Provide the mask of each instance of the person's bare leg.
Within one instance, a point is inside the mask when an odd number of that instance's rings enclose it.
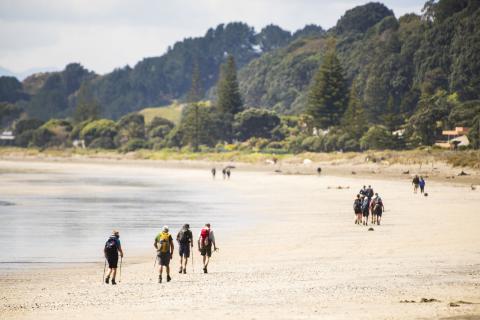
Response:
[[[184,270],[188,269],[187,268],[188,259],[186,256],[184,260],[185,261],[184,266]]]
[[[183,263],[183,256],[180,256],[180,266],[179,273],[182,273]]]
[[[162,281],[163,266],[161,265],[160,264],[159,273],[159,283],[163,282]]]

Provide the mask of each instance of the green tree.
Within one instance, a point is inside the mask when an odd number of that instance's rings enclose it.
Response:
[[[360,137],[365,131],[367,127],[367,121],[365,115],[364,108],[361,101],[358,96],[358,91],[355,79],[351,87],[349,96],[349,100],[347,109],[344,114],[342,120],[342,127],[353,136]]]
[[[233,137],[232,127],[235,114],[242,111],[243,105],[239,90],[235,61],[233,56],[229,55],[225,63],[221,67],[219,80],[217,86],[217,94],[218,98],[216,106],[224,124],[224,137],[227,141],[231,141]]]
[[[193,138],[192,143],[194,151],[197,152],[199,149],[199,144],[200,136],[199,138],[201,124],[200,123],[201,119],[199,114],[200,110],[199,102],[202,97],[202,92],[200,72],[199,68],[198,63],[195,63],[193,70],[192,76],[191,87],[188,96],[188,100],[191,104],[191,112],[193,112],[192,119],[193,122],[191,130],[193,130],[193,132],[187,134]]]
[[[344,79],[342,67],[334,50],[332,50],[325,55],[324,60],[314,78],[308,94],[307,108],[306,109],[307,113],[313,117],[314,126],[318,128],[327,128],[331,126],[338,125],[346,107],[347,99],[347,87]]]
[[[222,128],[220,119],[218,113],[214,112],[213,108],[206,105],[197,103],[197,104],[187,106],[184,110],[182,116],[181,121],[178,127],[178,132],[173,132],[176,130],[171,130],[172,137],[177,136],[175,139],[179,139],[182,145],[190,145],[197,150],[199,145],[203,145],[214,146],[220,138]]]
[[[188,93],[187,100],[189,103],[193,103],[198,102],[203,98],[203,90],[201,76],[200,72],[200,68],[197,61],[194,64],[192,72],[191,85],[190,89]]]
[[[480,114],[476,114],[478,115],[472,120],[472,125],[468,134],[468,137],[471,144],[473,148],[478,149],[480,149]]]
[[[234,126],[235,134],[242,142],[252,137],[263,138],[272,138],[272,132],[280,123],[280,119],[275,112],[270,111],[262,109],[251,108],[243,111],[235,115],[235,119]]]
[[[405,132],[412,146],[425,145],[432,145],[437,139],[441,137],[441,132],[448,119],[448,116],[450,112],[458,102],[451,98],[446,91],[440,90],[434,95],[423,95],[418,104],[416,111],[408,120]]]
[[[388,149],[395,149],[399,147],[399,143],[397,139],[388,129],[383,126],[372,126],[362,137],[360,140],[360,145],[362,149],[375,149],[379,150]]]
[[[88,147],[95,139],[104,138],[110,142],[113,147],[113,140],[117,133],[117,127],[115,122],[111,120],[107,119],[100,119],[91,122],[86,125],[80,132],[80,138],[85,140],[85,144],[86,143]]]
[[[145,123],[144,116],[140,114],[136,113],[131,113],[122,117],[117,123],[118,133],[116,137],[117,141],[117,144],[122,145],[133,139],[145,139]]]
[[[90,90],[88,84],[82,84],[79,90],[78,95],[78,100],[75,109],[73,117],[75,122],[77,123],[85,121],[90,121],[98,119],[101,113],[101,107],[97,99],[93,95]]]

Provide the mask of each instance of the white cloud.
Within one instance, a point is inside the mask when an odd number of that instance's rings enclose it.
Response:
[[[68,62],[79,62],[101,74],[128,64],[133,65],[144,57],[161,55],[169,45],[186,37],[203,35],[210,27],[233,21],[242,21],[254,26],[257,31],[269,23],[274,23],[288,30],[293,31],[307,24],[314,23],[326,28],[333,26],[343,13],[354,6],[368,2],[364,0],[244,0],[240,1],[228,0],[130,0],[99,0],[95,1],[75,0],[1,0],[0,5],[0,66],[19,72],[29,68],[49,66],[63,68]],[[423,0],[385,0],[386,5],[394,10],[398,15],[413,11],[418,13],[423,5]]]

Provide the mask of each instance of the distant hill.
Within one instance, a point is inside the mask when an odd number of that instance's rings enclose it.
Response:
[[[480,1],[441,0],[437,2],[427,2],[424,16],[409,14],[397,19],[391,10],[381,3],[370,3],[347,10],[334,27],[326,31],[316,25],[309,25],[292,33],[270,24],[258,32],[245,23],[237,22],[222,24],[210,29],[201,37],[187,38],[172,45],[163,56],[146,58],[132,67],[127,66],[101,76],[86,69],[78,63],[69,64],[64,70],[39,74],[28,77],[19,85],[9,77],[0,77],[0,100],[17,103],[32,117],[43,119],[66,117],[73,115],[81,91],[99,102],[104,117],[116,119],[128,113],[141,110],[147,106],[170,105],[174,100],[183,101],[189,89],[193,67],[197,63],[200,69],[203,92],[207,99],[215,100],[214,86],[218,78],[219,67],[224,61],[226,54],[232,54],[235,58],[239,72],[240,89],[246,106],[273,109],[281,113],[294,114],[303,110],[312,77],[321,64],[327,48],[333,43],[344,70],[345,77],[349,85],[355,80],[359,97],[367,110],[369,122],[384,123],[387,115],[394,126],[400,125],[418,109],[422,94],[432,94],[440,89],[449,94],[456,94],[461,102],[480,99]]]
[[[456,2],[444,0],[435,9],[435,16],[423,17],[411,14],[396,19],[391,10],[378,3],[371,3],[348,10],[335,26],[325,34],[303,38],[295,41],[283,48],[263,55],[252,61],[240,71],[239,77],[241,92],[247,105],[257,107],[265,107],[284,113],[297,113],[304,109],[307,92],[314,72],[322,62],[322,57],[327,49],[326,41],[335,41],[337,53],[341,62],[348,82],[356,81],[360,98],[364,102],[370,121],[381,123],[385,114],[395,115],[397,125],[415,111],[422,93],[433,93],[440,89],[452,93],[456,92],[461,101],[480,99],[480,3],[464,1],[463,6]]]

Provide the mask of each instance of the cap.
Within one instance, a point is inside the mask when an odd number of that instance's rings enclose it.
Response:
[[[164,225],[166,226],[163,226],[163,231],[164,231],[168,232],[169,230],[168,226]]]

